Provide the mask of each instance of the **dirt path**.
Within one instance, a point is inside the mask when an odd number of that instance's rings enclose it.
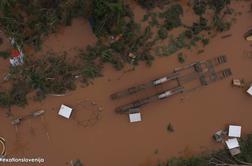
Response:
[[[151,166],[155,163],[160,160],[164,161],[170,157],[181,155],[186,156],[222,147],[214,143],[211,136],[216,131],[231,123],[243,125],[242,134],[252,132],[251,109],[252,105],[251,98],[239,89],[231,87],[231,78],[213,84],[193,92],[187,93],[159,102],[153,103],[143,107],[143,122],[134,124],[129,124],[127,115],[116,115],[113,109],[124,101],[111,101],[109,95],[114,92],[124,89],[133,85],[143,83],[168,73],[180,65],[177,61],[176,56],[167,57],[157,58],[150,69],[141,63],[134,71],[122,74],[131,67],[127,67],[122,72],[117,72],[109,65],[105,66],[104,76],[95,80],[93,85],[86,88],[79,86],[77,90],[70,93],[64,97],[49,97],[41,103],[30,101],[28,106],[24,108],[12,108],[16,114],[24,114],[39,109],[43,109],[47,111],[43,118],[27,120],[20,126],[16,130],[10,123],[1,110],[0,113],[0,135],[5,137],[7,141],[7,151],[8,157],[20,156],[31,157],[41,157],[46,159],[45,165],[52,166],[65,165],[72,159],[80,158],[87,166],[99,166],[103,165],[116,166]],[[242,36],[248,29],[252,27],[251,17],[251,13],[246,13],[247,9],[246,4],[237,4],[237,6],[244,6],[238,10],[244,11],[230,31],[224,34],[232,33],[231,37],[225,39],[221,39],[222,34],[211,40],[204,53],[199,55],[194,52],[184,51],[188,57],[186,62],[188,64],[197,60],[208,59],[222,54],[226,54],[228,58],[228,65],[232,69],[234,78],[245,78],[252,82],[252,76],[250,71],[252,63],[252,59],[245,56],[244,53],[252,50],[251,43],[247,43]],[[77,107],[79,103],[87,100],[92,101],[73,111],[73,118],[69,120],[64,119],[56,115],[61,103],[74,107],[73,108]],[[79,121],[86,121],[92,118],[91,113],[95,107],[101,107],[98,119],[95,124],[88,127],[84,127],[76,122],[76,116]],[[66,41],[64,37],[57,37],[56,48],[60,50],[67,45],[71,48],[82,42],[89,40],[96,41],[93,37],[74,43],[69,40]],[[76,37],[88,35],[85,28],[79,31],[69,28],[63,33],[75,33]],[[167,133],[166,127],[170,121],[174,125],[175,133]],[[84,23],[73,23],[78,25],[78,27]],[[71,40],[76,41],[74,36]],[[91,102],[95,102],[92,107]],[[70,38],[71,34],[66,39]],[[51,45],[49,41],[47,44]]]

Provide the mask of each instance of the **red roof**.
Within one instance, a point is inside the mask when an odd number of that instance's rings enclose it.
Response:
[[[20,52],[16,49],[14,49],[11,51],[11,55],[13,58],[16,57],[20,56]]]

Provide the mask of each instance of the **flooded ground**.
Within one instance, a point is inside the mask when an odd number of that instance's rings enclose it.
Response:
[[[18,128],[14,128],[1,110],[0,117],[1,124],[0,133],[7,141],[7,157],[43,157],[47,162],[41,165],[63,166],[68,164],[70,160],[79,158],[87,166],[99,166],[103,165],[116,166],[153,166],[159,161],[165,161],[169,158],[176,156],[187,156],[224,147],[212,141],[212,134],[230,124],[242,124],[242,136],[252,132],[251,110],[252,106],[251,98],[243,90],[231,86],[231,78],[218,82],[189,93],[180,94],[171,98],[150,104],[142,108],[142,123],[129,124],[127,115],[118,115],[113,110],[118,106],[142,96],[133,96],[129,98],[117,101],[112,101],[109,96],[113,93],[135,85],[147,82],[171,72],[177,67],[182,65],[177,62],[177,56],[156,58],[151,68],[141,63],[134,71],[126,72],[132,67],[128,66],[120,72],[116,71],[109,65],[105,66],[104,76],[97,79],[87,88],[78,87],[76,91],[71,92],[64,97],[56,97],[50,96],[41,102],[35,102],[30,99],[29,105],[24,108],[13,107],[13,113],[17,115],[24,115],[30,112],[42,109],[47,112],[42,118],[24,120]],[[187,58],[186,64],[199,60],[208,59],[223,54],[227,55],[228,63],[223,66],[232,68],[233,78],[243,78],[252,82],[251,68],[252,59],[244,54],[252,50],[251,43],[244,41],[243,34],[252,26],[251,17],[252,13],[248,12],[248,3],[240,2],[234,5],[242,14],[237,20],[230,31],[216,36],[205,49],[204,53],[197,55],[196,51],[183,51]],[[71,27],[67,27],[54,36],[50,37],[46,40],[45,46],[49,51],[52,47],[56,51],[67,50],[95,43],[96,38],[91,33],[90,28],[86,22],[76,20]],[[73,117],[69,120],[61,118],[56,114],[63,103],[74,108]],[[169,122],[174,126],[175,132],[170,134],[166,129]],[[228,38],[224,39],[220,37],[226,34],[233,34]],[[1,71],[6,69],[1,59]]]

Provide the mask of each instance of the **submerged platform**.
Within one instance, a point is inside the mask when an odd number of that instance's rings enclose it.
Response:
[[[231,69],[229,68],[224,69],[216,71],[215,67],[226,63],[227,59],[225,55],[222,55],[209,60],[196,62],[174,69],[174,71],[162,77],[140,85],[134,86],[122,91],[111,94],[111,99],[114,100],[129,96],[134,95],[142,91],[146,91],[147,89],[156,88],[159,86],[172,81],[178,82],[171,88],[167,89],[160,93],[157,93],[153,95],[142,98],[127,104],[121,106],[116,108],[115,111],[118,113],[128,113],[129,110],[135,108],[139,108],[149,103],[167,98],[183,92],[190,91],[194,89],[199,88],[203,86],[206,86],[212,83],[226,78],[232,75]]]

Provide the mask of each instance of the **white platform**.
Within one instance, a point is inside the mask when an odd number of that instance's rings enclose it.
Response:
[[[231,125],[229,125],[229,131],[228,136],[231,137],[237,137],[237,138],[241,137],[241,126]]]
[[[129,118],[130,122],[140,122],[141,120],[141,114],[139,113],[131,113],[133,114],[129,114]]]
[[[67,106],[62,104],[58,113],[59,115],[64,117],[68,119],[70,118],[72,112],[72,108],[71,108]]]
[[[234,139],[229,139],[226,141],[225,141],[227,146],[229,150],[232,149],[239,147],[239,143],[237,139],[238,138],[232,138]]]

